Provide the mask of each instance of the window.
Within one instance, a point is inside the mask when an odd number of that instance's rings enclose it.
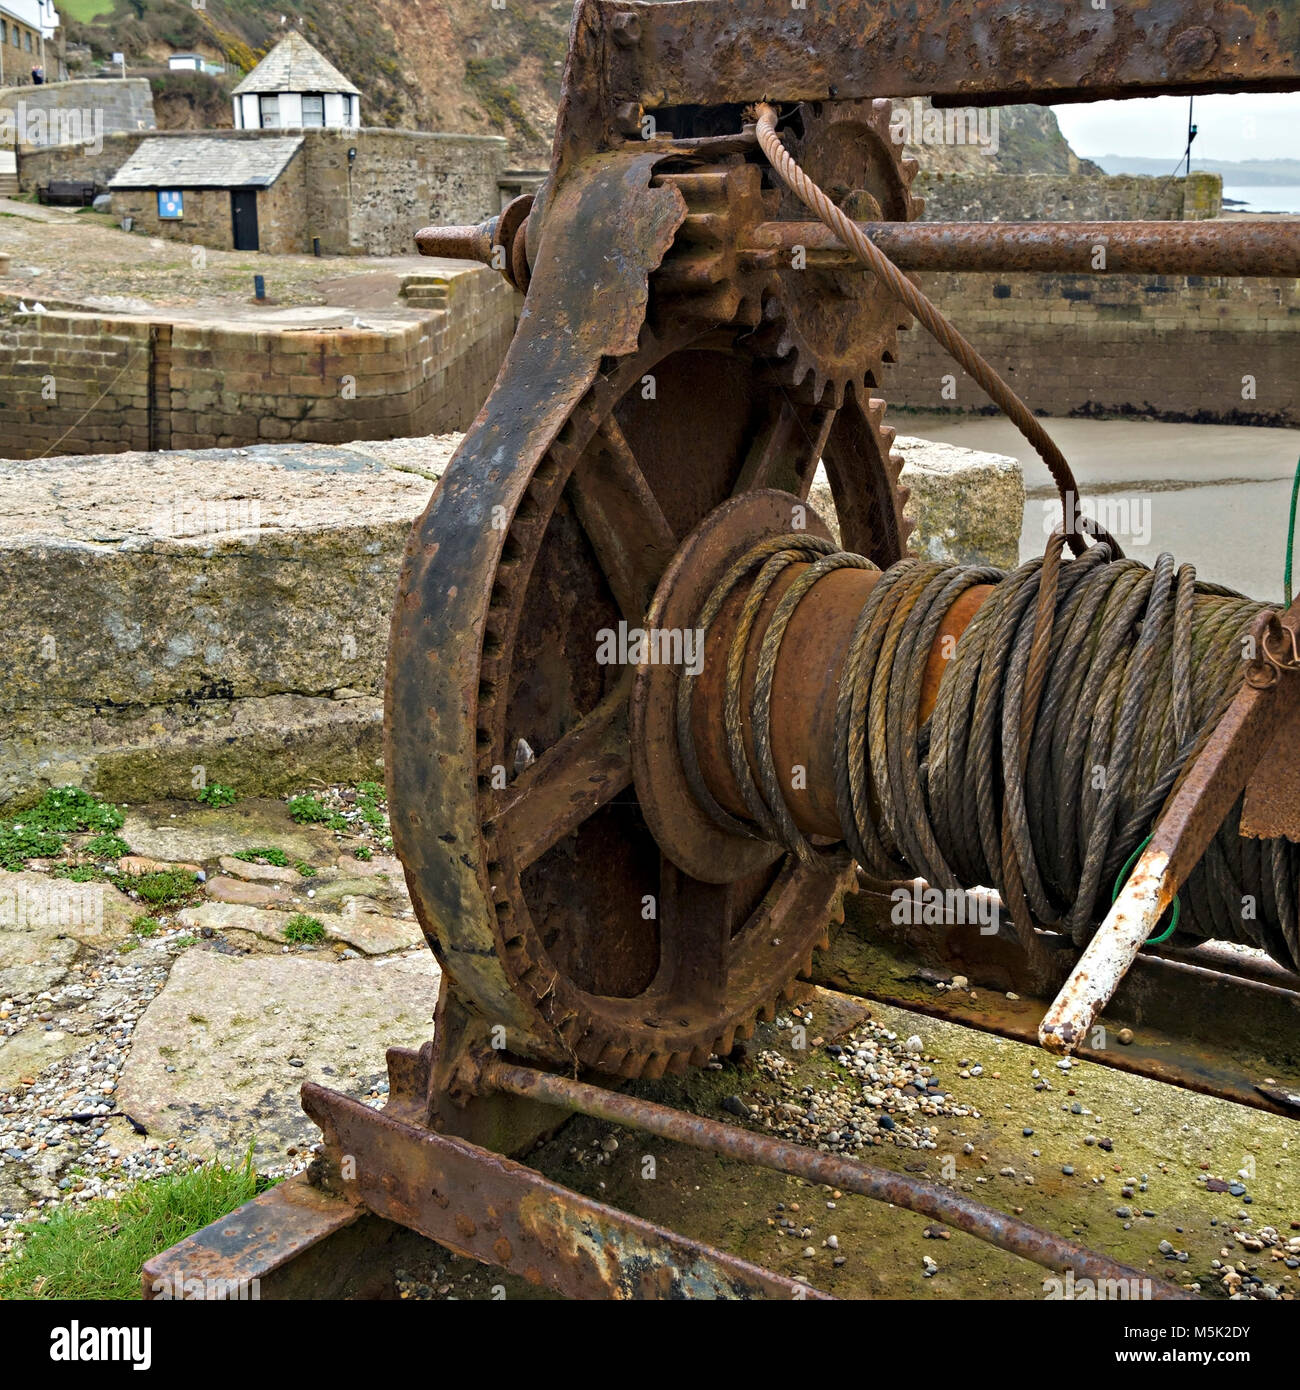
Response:
[[[325,126],[324,107],[324,96],[319,94],[304,94],[301,99],[302,105],[302,126],[307,127],[321,127]]]
[[[259,100],[260,127],[265,128],[278,128],[280,123],[279,116],[278,97],[274,95],[262,95]]]
[[[7,22],[0,18],[0,43],[8,40],[8,27]]]
[[[30,31],[25,32],[25,43],[26,51],[30,53],[33,49],[32,35]]]

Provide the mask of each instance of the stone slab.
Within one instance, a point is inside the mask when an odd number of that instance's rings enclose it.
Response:
[[[196,947],[179,958],[166,985],[142,1016],[117,1088],[118,1105],[147,1128],[152,1138],[180,1140],[188,1150],[238,1156],[255,1139],[257,1162],[282,1161],[287,1147],[315,1144],[320,1135],[299,1107],[299,1087],[307,1079],[361,1097],[386,1077],[385,1049],[392,1046],[418,1047],[431,1037],[439,971],[430,951],[383,961],[332,962],[294,955],[232,956]]]

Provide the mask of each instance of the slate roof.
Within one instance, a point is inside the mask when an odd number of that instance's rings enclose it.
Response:
[[[191,137],[152,138],[144,140],[109,182],[109,189],[269,187],[276,181],[303,143],[302,135],[234,139],[199,135]]]
[[[290,92],[301,93],[344,93],[360,95],[359,90],[298,33],[293,30],[270,51],[267,55],[234,89],[234,94]]]

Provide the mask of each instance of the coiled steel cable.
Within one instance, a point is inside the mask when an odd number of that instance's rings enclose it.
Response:
[[[1107,910],[1116,875],[1149,834],[1164,805],[1230,704],[1243,678],[1251,626],[1265,606],[1218,586],[1197,582],[1194,570],[1162,555],[1154,567],[1115,558],[1104,543],[1071,560],[1059,529],[1042,557],[1012,572],[907,559],[880,576],[853,628],[837,696],[834,762],[842,845],[814,846],[794,824],[771,749],[770,696],[784,634],[797,607],[826,575],[847,567],[874,569],[870,562],[804,536],[771,537],[734,564],[709,597],[697,623],[707,632],[733,590],[754,578],[728,653],[725,721],[729,764],[753,820],[744,822],[718,807],[701,775],[691,727],[694,677],[684,672],[678,685],[678,742],[691,787],[718,824],[782,845],[803,862],[838,869],[852,856],[870,876],[889,882],[919,877],[942,889],[993,888],[998,892],[1026,949],[1043,961],[1035,926],[1055,928],[1082,946]],[[1261,948],[1288,968],[1300,968],[1300,848],[1285,840],[1261,842],[1239,837],[1239,802],[1181,891],[1180,941],[1220,939]],[[942,620],[962,593],[981,584],[994,586],[954,647],[930,718],[921,720],[924,675]],[[760,635],[758,612],[778,573],[802,565]],[[757,638],[758,656],[748,715],[755,765],[746,750],[742,684],[745,657]]]

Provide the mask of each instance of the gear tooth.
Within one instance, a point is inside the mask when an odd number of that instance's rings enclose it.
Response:
[[[770,1023],[775,1017],[775,1005],[771,1003],[765,1003],[760,1008],[758,1012],[758,1021],[761,1023]]]
[[[903,179],[908,186],[915,180],[920,168],[919,161],[911,157],[905,157],[900,162]]]
[[[649,1080],[656,1080],[661,1079],[668,1067],[673,1055],[669,1053],[654,1053],[646,1061],[640,1073],[640,1079]]]
[[[621,1070],[630,1050],[626,1045],[615,1043],[609,1043],[602,1050],[596,1058],[593,1064],[596,1069],[607,1074],[621,1074]]]
[[[647,1061],[634,1051],[629,1050],[618,1069],[617,1075],[628,1080],[635,1080],[640,1078]]]
[[[927,201],[923,196],[913,195],[911,198],[911,214],[908,220],[921,220],[923,217]]]
[[[688,1052],[675,1052],[669,1055],[666,1071],[672,1075],[683,1075],[688,1071],[691,1064],[692,1054]]]
[[[702,1044],[696,1046],[689,1055],[690,1064],[697,1067],[704,1067],[709,1061],[713,1054],[711,1048]]]
[[[882,425],[879,432],[886,446],[887,450],[892,451],[894,443],[897,437],[897,431],[894,427],[887,425]]]
[[[869,397],[866,403],[865,410],[873,426],[879,427],[884,417],[887,403],[883,398],[875,397]]]
[[[713,1051],[720,1057],[725,1057],[733,1050],[735,1043],[736,1028],[732,1027],[727,1029],[720,1037]]]
[[[801,977],[806,978],[812,974],[813,954],[810,950],[805,961],[802,965],[799,974]]]

